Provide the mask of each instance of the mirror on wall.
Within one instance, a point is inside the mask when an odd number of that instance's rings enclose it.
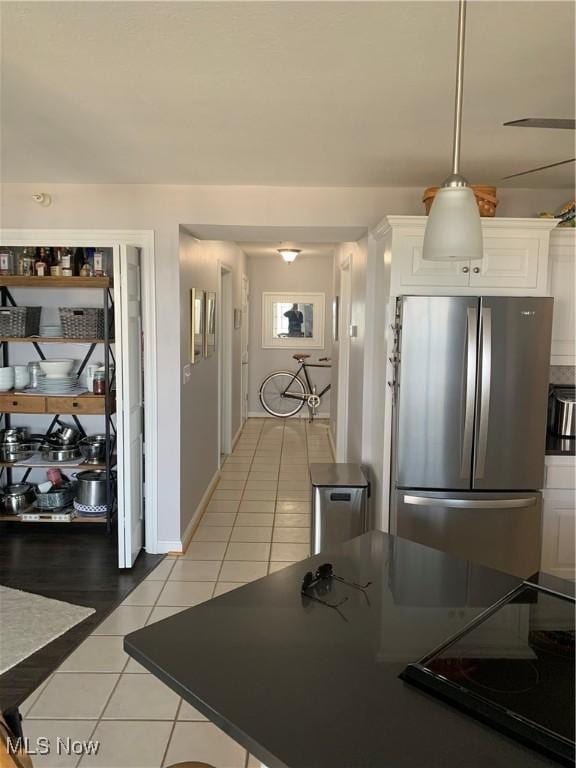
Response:
[[[324,312],[325,294],[293,293],[283,293],[263,292],[262,319],[262,347],[267,348],[324,348]]]
[[[205,297],[205,320],[204,325],[205,333],[204,356],[209,357],[215,353],[216,349],[216,292],[206,292]]]
[[[204,291],[192,287],[190,294],[190,362],[195,364],[202,355],[204,342]]]

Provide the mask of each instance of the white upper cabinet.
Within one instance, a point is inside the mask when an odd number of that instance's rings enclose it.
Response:
[[[550,242],[549,267],[549,292],[554,298],[554,306],[551,361],[551,365],[576,365],[576,313],[575,309],[576,299],[575,283],[576,279],[575,263],[576,259],[576,229],[559,228],[552,232]]]
[[[388,216],[372,232],[377,239],[384,238],[388,241],[386,251],[391,261],[391,295],[411,293],[447,293],[469,295],[481,293],[489,295],[548,295],[548,259],[551,230],[556,227],[557,221],[548,219],[490,218],[482,219],[484,239],[484,259],[476,261],[446,262],[423,261],[422,256],[422,246],[427,218],[423,216]]]

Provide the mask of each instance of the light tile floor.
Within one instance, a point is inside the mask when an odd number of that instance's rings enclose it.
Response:
[[[190,545],[182,556],[168,556],[23,705],[25,734],[33,740],[46,735],[54,746],[57,737],[101,741],[98,755],[78,757],[52,754],[34,757],[34,768],[160,768],[187,760],[204,761],[218,768],[246,768],[261,765],[240,746],[125,654],[121,645],[125,634],[276,571],[309,555],[310,515],[308,463],[333,461],[326,422],[316,421],[312,426],[303,420],[252,419],[247,422],[233,452],[224,462],[221,477]]]

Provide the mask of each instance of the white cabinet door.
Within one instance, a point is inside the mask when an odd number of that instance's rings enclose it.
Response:
[[[554,298],[554,306],[551,357],[551,365],[576,365],[576,334],[575,289],[576,231],[559,229],[551,233],[549,272],[550,276],[549,291]]]
[[[575,557],[575,522],[576,490],[544,490],[543,495],[543,518],[542,559],[541,570],[566,579],[574,579]]]
[[[402,286],[458,287],[468,287],[470,275],[470,263],[466,261],[445,261],[427,261],[422,258],[423,227],[420,234],[403,234],[399,236],[398,247],[402,266],[401,279]]]
[[[541,241],[539,237],[519,237],[517,232],[491,234],[484,230],[484,258],[480,261],[471,263],[470,286],[481,288],[523,288],[532,289],[537,287],[538,283],[541,249]]]
[[[142,324],[140,278],[140,251],[132,246],[121,246],[118,268],[115,272],[115,285],[117,312],[116,329],[117,373],[118,445],[118,513],[119,567],[128,568],[132,566],[143,545],[144,527],[143,458],[143,409]]]

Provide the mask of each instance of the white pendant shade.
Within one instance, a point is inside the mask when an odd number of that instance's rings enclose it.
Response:
[[[465,185],[456,187],[443,187],[438,190],[431,208],[426,227],[423,248],[423,259],[439,261],[483,259],[483,251],[481,221],[477,204],[473,190]]]

